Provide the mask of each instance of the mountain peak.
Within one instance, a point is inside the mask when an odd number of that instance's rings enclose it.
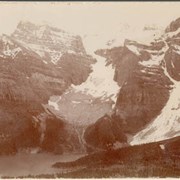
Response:
[[[29,21],[20,21],[16,29],[12,34],[11,37],[15,39],[24,46],[32,50],[41,57],[42,57],[49,61],[50,59],[53,63],[57,63],[62,55],[67,52],[71,52],[79,54],[86,54],[82,41],[80,36],[74,35],[61,29],[51,26],[46,23],[40,24],[36,24]]]

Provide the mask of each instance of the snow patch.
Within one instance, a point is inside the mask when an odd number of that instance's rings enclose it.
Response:
[[[55,64],[57,64],[57,63],[61,57],[62,55],[62,53],[58,52],[60,53],[57,52],[55,52],[51,54],[51,62]]]
[[[39,30],[35,31],[35,33],[38,38],[42,38],[46,29],[46,25],[44,25],[40,27]]]
[[[72,103],[76,104],[80,104],[82,102],[78,101],[72,101]]]
[[[150,71],[143,70],[140,70],[142,73],[151,74],[153,75],[157,73],[155,73]]]
[[[164,59],[165,53],[167,50],[169,48],[167,43],[165,42],[167,41],[162,41],[166,44],[165,45],[161,50],[162,51],[158,51],[160,52],[156,55],[151,54],[151,58],[149,60],[145,61],[140,61],[139,64],[141,64],[141,65],[149,67],[158,66],[161,64]]]
[[[165,146],[162,144],[160,145],[159,145],[162,150],[165,150]]]
[[[138,63],[144,66],[150,67],[155,66],[159,66],[164,58],[164,54],[160,55],[151,55],[151,58],[149,60],[145,61],[141,61]]]
[[[177,83],[177,81],[176,81],[171,77],[167,71],[166,64],[164,60],[165,66],[164,68],[163,66],[164,73],[171,81],[171,83],[172,81],[175,86]]]
[[[44,63],[47,64],[48,64],[48,62],[43,60]]]
[[[59,106],[58,106],[57,102],[55,102],[48,100],[48,104],[49,106],[53,106],[55,110],[59,111],[57,110],[59,110]]]
[[[12,49],[9,48],[9,45],[7,45],[5,51],[4,49],[3,53],[5,56],[9,56],[13,58],[14,59],[17,55],[18,53],[22,51],[20,47],[19,47]]]
[[[57,96],[53,96],[49,99],[51,100],[48,100],[48,105],[54,107],[54,109],[58,111],[59,109],[58,103],[61,99],[61,97],[60,96],[56,97]]]
[[[140,55],[139,51],[137,47],[133,45],[126,45],[127,48],[134,53],[139,56]]]

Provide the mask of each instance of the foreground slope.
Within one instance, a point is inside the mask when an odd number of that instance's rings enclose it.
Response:
[[[61,163],[57,163],[52,166],[58,168],[67,168],[72,169],[72,172],[65,174],[59,174],[59,177],[74,177],[79,178],[86,177],[96,177],[100,178],[105,177],[180,177],[179,169],[180,157],[179,159],[180,151],[180,138],[175,138],[155,143],[151,143],[144,145],[131,146],[122,148],[117,150],[113,150],[95,153],[91,155],[81,158],[73,162]]]

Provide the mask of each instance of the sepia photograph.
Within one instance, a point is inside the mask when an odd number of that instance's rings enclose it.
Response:
[[[180,178],[180,2],[112,2],[82,1],[42,2],[24,1],[4,2],[0,1],[0,8],[0,179],[18,178],[22,179],[89,178]]]

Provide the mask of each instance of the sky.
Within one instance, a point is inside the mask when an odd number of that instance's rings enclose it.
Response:
[[[132,26],[138,27],[143,26],[146,24],[157,24],[165,28],[172,20],[174,20],[180,16],[180,2],[0,2],[0,33],[4,33],[8,34],[12,33],[20,20],[26,20],[31,21],[37,23],[45,22],[52,25],[56,26],[68,31],[73,32],[77,34],[94,34],[102,32],[105,33],[113,32],[113,30],[118,28],[122,23],[127,23]]]

